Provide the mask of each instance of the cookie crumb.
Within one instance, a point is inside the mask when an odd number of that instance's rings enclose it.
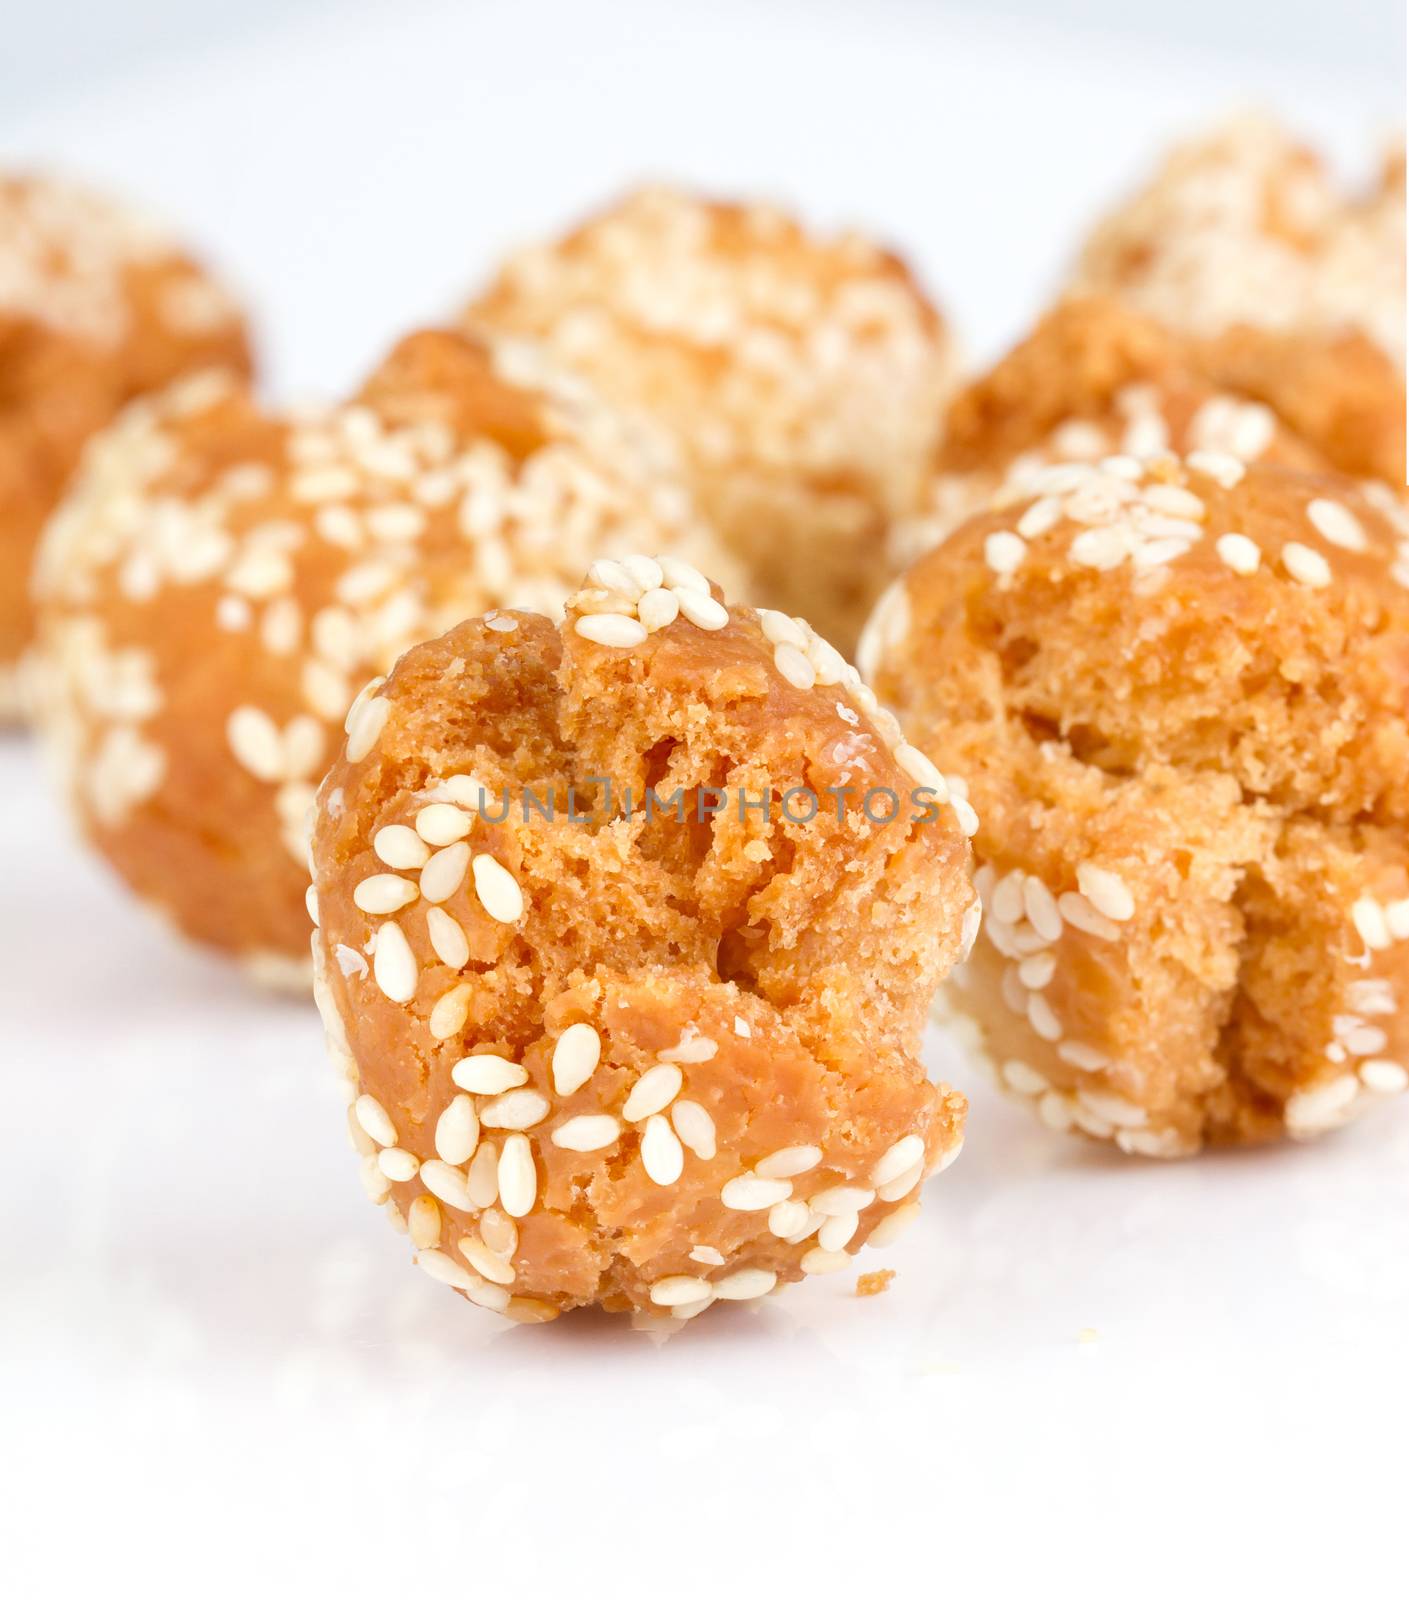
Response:
[[[857,1280],[856,1293],[859,1298],[873,1297],[885,1293],[896,1275],[894,1269],[883,1269],[860,1274]]]

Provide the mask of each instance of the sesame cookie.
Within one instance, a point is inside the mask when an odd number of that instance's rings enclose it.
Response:
[[[1069,297],[1049,311],[1026,338],[952,399],[934,461],[923,513],[894,523],[889,535],[891,559],[901,568],[947,535],[963,518],[985,508],[1001,484],[1020,487],[1023,475],[1065,461],[1097,462],[1105,456],[1201,452],[1310,469],[1333,468],[1404,485],[1404,383],[1398,368],[1361,332],[1318,337],[1246,327],[1203,339],[1178,334],[1108,295]]]
[[[916,742],[936,742],[966,777],[983,823],[975,841],[986,929],[955,1000],[979,1025],[1005,1085],[1032,1103],[1044,1120],[1152,1156],[1322,1132],[1409,1083],[1409,518],[1384,485],[1199,455],[1048,467],[921,560],[883,599],[862,643],[869,678]]]
[[[1404,360],[1405,210],[1402,154],[1388,157],[1378,186],[1366,196],[1342,193],[1321,159],[1268,118],[1252,116],[1233,120],[1173,149],[1149,183],[1098,225],[1083,249],[1074,288],[1115,294],[1174,329],[1207,337],[1241,326],[1332,335],[1359,330],[1399,366]]]
[[[920,1181],[959,1153],[963,1097],[928,1082],[917,1051],[929,995],[978,930],[966,839],[974,816],[834,650],[796,618],[724,605],[721,591],[683,562],[664,556],[597,562],[561,626],[521,612],[470,621],[409,653],[357,703],[346,746],[320,787],[313,847],[316,986],[369,1195],[409,1234],[421,1267],[481,1305],[534,1322],[583,1305],[687,1319],[717,1300],[755,1299],[787,1281],[844,1268],[862,1243],[882,1244],[914,1217]]]
[[[42,631],[35,675],[37,714],[83,828],[136,892],[191,937],[230,953],[270,980],[307,983],[306,814],[358,688],[415,642],[497,604],[559,610],[588,560],[649,546],[695,550],[703,534],[651,431],[620,421],[572,379],[557,379],[523,357],[457,333],[426,332],[405,339],[352,403],[294,416],[270,417],[235,379],[210,373],[134,406],[92,446],[78,484],[46,536],[37,572]]]
[[[900,261],[855,234],[819,239],[771,207],[713,204],[681,193],[643,190],[563,238],[516,255],[466,313],[471,321],[544,340],[565,364],[583,372],[611,399],[657,416],[674,431],[687,457],[697,500],[751,576],[753,599],[800,613],[847,652],[884,579],[874,548],[888,521],[916,506],[945,400],[957,374],[953,345],[943,321]]]
[[[86,440],[131,399],[211,362],[246,369],[249,357],[241,319],[226,293],[162,233],[104,197],[54,180],[0,175],[0,716],[14,716],[20,708],[16,667],[32,635],[29,574],[38,535],[75,469]]]

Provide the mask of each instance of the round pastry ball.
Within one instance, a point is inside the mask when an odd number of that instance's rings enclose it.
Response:
[[[544,340],[564,363],[586,374],[611,400],[654,414],[672,429],[686,455],[697,500],[751,576],[752,599],[804,615],[830,640],[848,652],[884,579],[874,548],[889,520],[915,508],[957,363],[948,329],[901,261],[854,234],[821,239],[772,207],[717,204],[663,188],[640,191],[564,237],[518,254],[467,311],[469,321]]]
[[[1392,362],[1362,334],[1350,332],[1332,338],[1243,327],[1207,339],[1180,335],[1108,295],[1066,298],[1046,314],[1028,336],[952,400],[934,459],[924,512],[895,523],[889,535],[892,562],[902,568],[946,536],[958,523],[987,506],[1001,486],[1020,494],[1024,476],[1064,461],[1100,462],[1104,457],[1203,453],[1308,469],[1331,468],[1404,484],[1404,379]]]
[[[353,403],[297,416],[270,417],[233,378],[207,374],[133,407],[93,445],[72,496],[49,528],[38,571],[42,634],[35,678],[38,716],[84,830],[134,890],[190,936],[236,957],[270,980],[307,984],[306,815],[356,692],[412,644],[497,604],[558,609],[590,559],[646,546],[695,550],[704,537],[680,486],[661,469],[649,431],[621,422],[570,380],[557,380],[512,353],[454,332],[423,332],[402,342]]]
[[[1402,368],[1404,347],[1405,200],[1400,155],[1389,158],[1379,185],[1368,197],[1341,192],[1322,160],[1269,118],[1242,116],[1173,149],[1148,184],[1102,220],[1085,245],[1074,281],[1078,290],[1115,293],[1171,327],[1199,335],[1215,335],[1238,325],[1336,335],[1358,329]]]
[[[1003,1082],[1046,1121],[1155,1157],[1325,1131],[1409,1084],[1409,519],[1389,491],[1337,476],[1193,456],[1051,467],[923,558],[882,602],[864,640],[871,681],[915,742],[943,749],[966,778],[983,824],[975,840],[986,930],[953,998],[979,1026]]]
[[[694,568],[665,556],[595,564],[560,628],[540,616],[498,612],[412,650],[355,707],[346,746],[320,787],[313,848],[318,993],[369,1195],[408,1231],[422,1268],[479,1304],[530,1321],[586,1304],[685,1319],[717,1300],[755,1299],[790,1279],[846,1268],[861,1245],[890,1239],[914,1215],[921,1178],[958,1155],[964,1100],[927,1080],[917,1049],[929,996],[978,929],[966,839],[973,817],[835,651],[796,618],[732,607]]]
[[[0,175],[0,566],[0,718],[19,712],[18,663],[33,633],[28,581],[35,545],[89,438],[131,398],[211,363],[247,370],[248,350],[241,318],[226,293],[164,234],[108,199],[59,180]]]

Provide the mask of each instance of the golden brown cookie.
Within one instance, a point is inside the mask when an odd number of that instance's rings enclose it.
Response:
[[[563,363],[586,374],[610,400],[659,417],[681,442],[697,499],[752,578],[752,599],[803,615],[846,652],[885,578],[875,548],[890,520],[915,508],[957,364],[946,326],[902,263],[855,234],[819,239],[771,207],[715,204],[680,193],[652,189],[639,192],[563,237],[516,255],[466,311],[469,321],[545,341]]]
[[[0,175],[0,717],[19,710],[15,668],[33,632],[28,582],[34,547],[88,440],[129,399],[210,363],[247,370],[250,359],[241,318],[225,292],[166,236],[105,198],[55,180]]]
[[[558,609],[586,563],[598,555],[662,547],[695,550],[703,534],[651,431],[621,421],[572,381],[462,334],[427,332],[403,340],[353,403],[297,416],[267,416],[235,379],[209,374],[133,407],[93,447],[72,496],[52,525],[40,557],[41,647],[34,677],[39,718],[83,828],[135,891],[191,936],[237,957],[270,978],[307,982],[306,815],[356,692],[410,645],[495,604]]]
[[[318,993],[369,1193],[411,1237],[421,1267],[482,1305],[531,1321],[587,1304],[683,1319],[719,1300],[754,1299],[799,1276],[844,1268],[862,1243],[883,1243],[915,1215],[918,1184],[959,1152],[964,1100],[927,1080],[917,1050],[929,995],[978,930],[965,835],[973,816],[834,650],[793,618],[724,605],[721,592],[684,563],[666,557],[596,563],[561,627],[522,612],[469,621],[407,654],[354,708],[347,745],[320,787],[313,849]]]
[[[1037,1106],[1044,1120],[1151,1156],[1323,1131],[1409,1084],[1409,522],[1387,487],[1206,454],[1141,462],[1126,458],[1045,468],[922,559],[883,600],[863,640],[863,665],[914,741],[942,748],[967,780],[983,823],[975,841],[987,930],[954,998],[981,1028],[1005,1085]]]

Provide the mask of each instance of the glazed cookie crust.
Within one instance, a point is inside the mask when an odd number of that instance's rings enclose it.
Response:
[[[940,800],[930,821],[871,822],[856,801],[798,822],[781,810],[788,791],[945,789],[837,654],[791,618],[733,608],[695,571],[666,558],[599,563],[561,628],[521,612],[475,620],[411,652],[358,703],[346,748],[321,787],[313,850],[319,995],[369,1193],[411,1237],[421,1267],[483,1306],[534,1321],[586,1303],[678,1318],[846,1264],[862,1242],[882,1243],[913,1217],[920,1180],[959,1152],[963,1097],[928,1082],[916,1052],[928,996],[977,929],[977,901],[967,876],[967,808]]]
[[[514,353],[453,333],[424,332],[405,339],[350,405],[273,418],[233,379],[211,374],[133,408],[92,449],[80,482],[46,539],[37,576],[43,630],[36,679],[38,718],[84,829],[132,887],[192,937],[231,953],[269,979],[307,983],[306,815],[357,688],[410,645],[494,604],[558,609],[586,563],[599,553],[663,546],[691,549],[706,537],[650,433],[619,422],[573,380],[560,381]]]
[[[1129,458],[1048,468],[996,509],[970,520],[893,588],[869,626],[863,660],[912,738],[939,743],[968,779],[983,823],[976,841],[986,932],[955,1001],[980,1024],[1005,1085],[1032,1102],[1044,1119],[1152,1156],[1321,1131],[1409,1083],[1405,995],[1409,977],[1409,872],[1404,775],[1409,769],[1409,524],[1388,490],[1207,455],[1140,463]]]
[[[13,670],[32,633],[29,569],[41,530],[78,463],[84,442],[132,398],[209,364],[248,369],[248,351],[242,322],[228,294],[164,235],[112,201],[57,180],[0,175],[0,570],[0,712],[18,710]]]
[[[468,321],[543,340],[564,364],[581,371],[615,401],[658,417],[681,442],[698,502],[752,578],[753,599],[806,615],[822,634],[848,652],[882,581],[873,548],[889,519],[914,509],[956,367],[952,344],[942,320],[901,262],[854,234],[819,239],[772,207],[716,204],[660,188],[638,192],[561,239],[517,255],[466,312]]]

